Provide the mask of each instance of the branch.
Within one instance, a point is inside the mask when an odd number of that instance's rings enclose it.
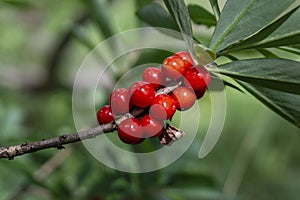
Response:
[[[31,143],[26,142],[22,144],[14,146],[5,147],[1,147],[0,150],[0,159],[3,158],[7,158],[10,160],[14,158],[15,156],[19,156],[25,154],[34,152],[45,149],[51,148],[64,149],[63,145],[67,144],[72,143],[78,142],[82,140],[94,138],[99,135],[110,132],[116,130],[116,126],[113,122],[108,124],[103,125],[84,131],[67,135],[62,135],[55,138],[44,140],[39,141]]]
[[[78,142],[82,140],[94,138],[99,135],[117,130],[118,125],[127,118],[141,116],[147,110],[140,108],[134,108],[130,112],[118,118],[114,121],[110,123],[98,126],[89,130],[84,131],[70,134],[66,135],[62,135],[55,138],[29,143],[26,142],[22,144],[14,146],[4,147],[0,147],[0,158],[6,158],[10,160],[17,156],[38,151],[45,149],[52,148],[63,149],[65,144],[73,143]],[[180,80],[170,84],[170,85],[157,91],[155,95],[162,94],[168,94],[174,90],[182,84],[182,80]],[[169,132],[165,131],[164,135],[165,134],[169,134],[164,137],[164,144],[169,145],[172,140],[177,140],[178,138],[183,136],[183,133],[179,133],[178,137],[172,133],[171,137]],[[166,129],[170,129],[171,126],[167,126]],[[177,129],[176,133],[179,131]]]

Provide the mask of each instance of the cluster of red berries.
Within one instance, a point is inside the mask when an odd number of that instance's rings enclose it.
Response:
[[[118,135],[121,141],[128,144],[137,144],[141,142],[146,138],[159,136],[163,131],[165,120],[170,120],[174,114],[176,110],[184,111],[192,107],[196,100],[202,97],[206,90],[206,88],[210,81],[210,75],[204,66],[193,66],[193,61],[189,53],[183,51],[176,53],[172,56],[166,58],[163,62],[161,68],[152,67],[146,68],[143,72],[142,77],[143,81],[138,81],[132,84],[129,89],[123,88],[114,89],[110,97],[110,105],[106,105],[100,108],[97,114],[97,118],[100,125],[112,122],[127,113],[129,113],[134,109],[138,108],[146,110],[144,111],[142,116],[135,116],[135,118],[128,118],[122,121],[118,125]],[[167,87],[173,82],[181,84],[176,89],[167,94],[156,93],[159,89]]]

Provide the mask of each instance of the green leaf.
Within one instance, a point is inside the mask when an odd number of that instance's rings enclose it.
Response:
[[[228,58],[229,59],[233,61],[235,61],[240,60],[238,58],[230,54],[224,54],[223,56]]]
[[[210,45],[211,48],[219,52],[225,49],[235,43],[237,43],[254,34],[261,29],[271,22],[280,14],[292,4],[296,0],[241,0],[228,0],[225,5],[223,9],[212,38]]]
[[[272,110],[278,114],[298,127],[300,127],[300,96],[298,95],[281,92],[270,89],[265,88],[256,86],[238,81],[240,85],[241,85],[249,92],[264,104]]]
[[[189,14],[194,23],[198,24],[205,25],[208,27],[215,26],[216,24],[216,20],[215,16],[208,11],[202,7],[198,5],[189,5],[188,8]]]
[[[195,55],[194,52],[193,32],[192,30],[191,21],[188,12],[187,8],[183,0],[164,0],[164,2],[170,13],[172,15],[180,29],[180,31],[184,34],[183,37],[187,45],[187,48],[189,52],[191,55]]]
[[[135,4],[137,8],[140,8],[147,5],[148,4],[152,3],[152,0],[135,0]]]
[[[257,52],[258,50],[261,54],[267,58],[279,58],[279,56],[278,56],[272,52],[266,49],[257,49]]]
[[[300,55],[300,48],[295,47],[291,46],[287,46],[285,47],[279,47],[278,49],[286,51],[297,55]]]
[[[161,27],[174,30],[179,32],[179,28],[174,20],[170,14],[160,5],[156,3],[152,3],[152,4],[147,5],[138,10],[137,15],[140,19],[144,21],[150,25],[154,27]]]
[[[300,5],[266,27],[256,34],[252,36],[248,39],[243,41],[238,44],[228,48],[232,50],[251,48],[262,48],[291,45],[296,44],[300,44],[300,25],[299,21],[300,17]]]
[[[194,47],[195,53],[195,57],[197,58],[198,64],[203,65],[203,66],[208,64],[212,62],[213,62],[214,59],[216,59],[216,55],[215,52],[214,52],[210,49],[206,47],[205,46],[200,44],[196,44]]]
[[[226,86],[236,90],[242,93],[244,93],[244,91],[242,90],[237,86],[225,80],[223,80],[225,85]]]
[[[0,4],[2,3],[16,8],[23,9],[28,9],[33,7],[33,4],[31,2],[20,0],[2,0],[0,3]]]
[[[229,76],[236,79],[262,86],[285,92],[300,94],[300,62],[284,59],[262,58],[260,59],[253,59],[236,61],[225,64],[220,66],[216,71],[216,73],[219,69],[219,73]]]
[[[243,93],[245,92],[239,88],[239,87],[235,85],[230,82],[228,82],[228,81],[221,78],[217,75],[213,73],[211,73],[211,80],[215,81],[214,82],[218,81],[222,81],[223,82],[225,86],[229,87]],[[223,87],[221,88],[216,88],[218,87],[214,88],[215,89],[220,91],[224,89]]]
[[[218,0],[210,0],[210,3],[212,8],[217,20],[220,18],[220,9],[218,4]]]

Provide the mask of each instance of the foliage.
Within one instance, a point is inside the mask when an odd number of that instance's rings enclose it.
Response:
[[[264,48],[271,47],[284,48],[290,45],[296,45],[300,43],[300,27],[298,21],[300,14],[300,10],[298,5],[282,16],[279,16],[296,1],[292,0],[284,1],[262,1],[250,0],[244,1],[232,0],[228,0],[225,5],[222,11],[211,39],[209,47],[216,53],[218,57],[225,56],[229,56],[237,51],[241,51],[245,49],[253,49],[262,52],[266,58],[260,58],[253,60],[234,61],[220,66],[221,67],[213,72],[220,73],[230,77],[235,80],[241,80],[248,83],[243,83],[240,85],[253,94],[253,90],[249,89],[248,84],[253,84],[257,87],[268,87],[272,89],[267,92],[263,89],[260,90],[259,95],[254,95],[268,107],[299,127],[300,125],[299,110],[294,103],[299,102],[300,97],[294,94],[292,99],[289,93],[295,94],[299,94],[300,88],[300,63],[296,61],[292,61],[280,58],[274,59],[268,57],[274,57],[274,54],[267,54]],[[165,0],[166,6],[180,28],[181,32],[193,39],[192,29],[190,25],[190,19],[184,4],[181,0],[172,1]],[[208,26],[214,25],[212,15],[199,6],[189,6],[191,18],[197,23],[201,23]],[[194,45],[189,41],[187,41],[190,51],[194,52]],[[146,18],[147,22],[155,26],[151,18]],[[294,108],[286,109],[287,105],[294,105]],[[278,102],[277,99],[285,99],[285,102]],[[269,99],[273,104],[268,103],[265,99]],[[211,2],[213,8],[216,2]],[[155,7],[153,12],[159,12]],[[276,92],[276,90],[282,91],[284,92]]]
[[[254,98],[238,91],[247,91],[268,107],[289,121],[298,126],[300,121],[299,76],[300,39],[299,34],[299,7],[296,1],[262,0],[228,0],[222,10],[217,0],[195,1],[166,0],[160,3],[154,3],[150,0],[115,0],[61,1],[57,0],[37,1],[6,0],[1,2],[0,60],[0,124],[1,128],[0,145],[2,146],[53,137],[75,131],[72,116],[71,98],[72,82],[78,65],[96,44],[122,30],[148,25],[181,31],[202,44],[195,49],[191,41],[186,37],[189,50],[195,55],[201,51],[206,51],[211,55],[216,55],[215,61],[220,66],[210,72],[226,81],[228,104],[227,120],[220,140],[209,156],[201,160],[196,157],[209,121],[210,111],[210,98],[206,96],[199,102],[201,114],[200,130],[193,144],[183,156],[171,165],[159,171],[143,174],[129,174],[113,170],[96,161],[81,144],[68,145],[64,151],[47,150],[17,158],[13,161],[1,160],[0,180],[0,199],[143,199],[298,199],[300,187],[299,182],[299,130],[256,102]],[[122,66],[140,64],[146,62],[161,62],[164,57],[169,56],[166,52],[146,50],[135,60],[122,62]],[[97,95],[97,105],[103,105],[108,97],[111,88],[101,88],[101,95]],[[135,146],[131,151],[150,151],[156,148],[151,142],[144,146]],[[60,51],[61,55],[54,62],[50,62],[53,52],[59,44],[64,44]],[[89,93],[82,98],[82,116],[86,114],[84,103],[90,102]],[[83,16],[88,16],[85,22],[72,22]],[[111,79],[117,81],[119,73]],[[178,122],[178,113],[173,122]],[[69,38],[63,38],[65,34],[70,34]],[[193,116],[189,116],[189,121],[193,122]],[[240,12],[233,12],[234,8]],[[207,6],[211,2],[211,8]],[[49,78],[50,82],[44,81]]]

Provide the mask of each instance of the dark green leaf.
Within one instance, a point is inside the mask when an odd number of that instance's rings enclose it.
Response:
[[[227,64],[218,67],[219,73],[232,77],[232,78],[259,85],[277,90],[291,93],[300,94],[300,62],[284,59],[263,58],[261,59],[255,59],[243,60],[231,62]]]
[[[152,0],[135,0],[135,5],[136,3],[137,8],[140,8],[147,5],[148,4],[152,3]]]
[[[160,5],[156,3],[152,3],[143,7],[137,12],[137,16],[142,20],[154,27],[161,27],[174,30],[179,31],[179,28],[174,20],[170,14]]]
[[[279,58],[277,55],[268,50],[264,49],[257,49],[262,55],[268,58]]]
[[[296,0],[242,0],[228,0],[225,5],[222,11],[220,18],[218,22],[210,44],[210,47],[218,52],[223,50],[235,43],[237,43],[254,34],[261,29],[271,22],[280,14],[292,4]]]
[[[180,31],[184,34],[183,37],[187,45],[187,48],[191,55],[195,55],[194,52],[193,32],[192,30],[191,21],[188,12],[187,8],[183,0],[164,0],[164,2],[170,13],[172,15],[180,29]]]
[[[277,91],[270,89],[264,88],[241,82],[238,83],[241,85],[259,100],[263,103],[268,107],[278,114],[298,127],[300,127],[300,95],[291,94]]]
[[[6,4],[12,6],[16,8],[25,9],[27,9],[33,7],[33,4],[30,2],[22,0],[2,0],[0,3]]]
[[[218,0],[210,0],[210,3],[212,8],[217,20],[219,19],[220,15],[220,9],[218,4]]]
[[[238,58],[230,54],[225,54],[222,56],[224,56],[233,61],[235,61],[240,60]]]
[[[197,5],[189,5],[188,8],[189,14],[194,23],[198,24],[205,25],[208,27],[215,26],[216,24],[216,20],[215,16],[208,11],[202,7]]]
[[[300,25],[299,21],[300,17],[300,7],[298,6],[274,22],[263,29],[259,32],[248,39],[243,41],[240,43],[229,48],[232,49],[258,48],[256,47],[262,48],[291,45],[300,43]]]

